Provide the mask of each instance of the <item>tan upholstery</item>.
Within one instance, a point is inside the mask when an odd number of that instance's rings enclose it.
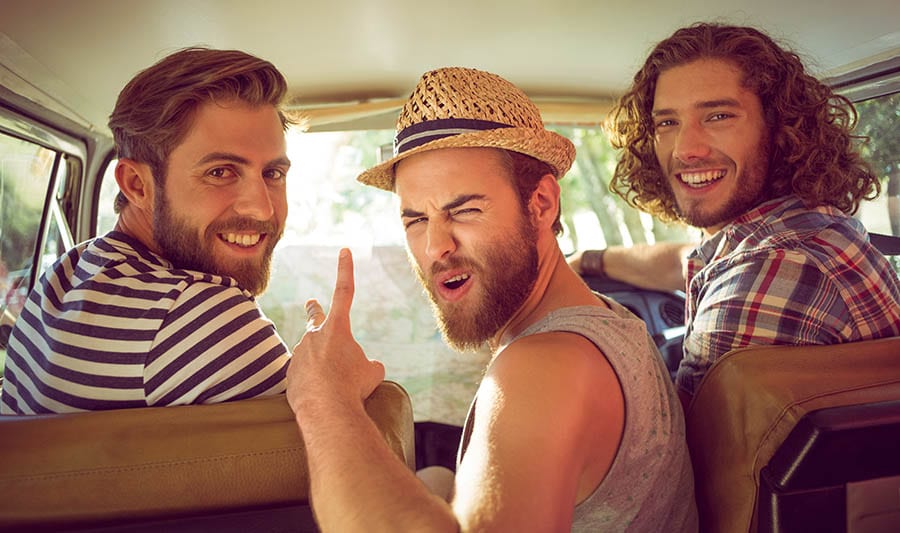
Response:
[[[713,366],[699,386],[686,417],[687,433],[695,474],[696,495],[702,530],[712,532],[735,532],[756,531],[754,523],[759,473],[800,418],[807,412],[827,407],[900,399],[900,337],[827,346],[763,346],[742,348],[728,353]]]
[[[0,416],[0,530],[12,527],[93,524],[129,518],[152,519],[253,507],[285,505],[307,502],[308,475],[302,442],[292,413],[283,395],[213,405],[134,409],[63,415]],[[409,397],[397,383],[383,382],[366,402],[366,409],[393,450],[414,470],[415,466],[413,417]]]

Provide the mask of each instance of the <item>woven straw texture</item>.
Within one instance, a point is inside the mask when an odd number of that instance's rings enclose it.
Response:
[[[538,109],[520,89],[497,75],[472,69],[449,68],[429,72],[423,75],[418,85],[401,111],[397,126],[397,132],[422,121],[451,118],[466,118],[492,121],[524,128],[544,129]]]
[[[397,135],[401,134],[408,127],[435,120],[452,119],[470,119],[494,122],[510,126],[464,133],[435,140],[404,152],[362,173],[358,178],[361,183],[392,191],[394,184],[394,166],[404,158],[425,151],[443,148],[466,147],[486,147],[501,148],[526,154],[548,163],[556,172],[557,177],[562,177],[569,170],[575,155],[574,146],[568,139],[545,129],[538,108],[519,88],[497,75],[479,70],[455,67],[432,70],[424,74],[401,110],[397,124]]]

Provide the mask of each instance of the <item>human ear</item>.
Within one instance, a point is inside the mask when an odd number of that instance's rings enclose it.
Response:
[[[541,179],[532,194],[529,204],[529,209],[533,219],[537,225],[545,225],[548,227],[552,226],[557,216],[559,210],[560,196],[560,189],[558,181],[552,174],[546,174]]]
[[[115,170],[115,178],[121,192],[126,196],[130,204],[142,209],[151,209],[154,195],[154,181],[149,165],[126,158],[121,158],[117,162]]]

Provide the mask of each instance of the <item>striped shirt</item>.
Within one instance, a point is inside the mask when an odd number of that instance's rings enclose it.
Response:
[[[289,351],[250,293],[239,288],[233,278],[174,268],[172,264],[124,233],[114,232],[82,244],[62,256],[42,277],[28,299],[9,340],[0,411],[4,414],[27,414],[212,403],[283,393]]]
[[[797,196],[789,196],[767,202],[739,217],[693,251],[688,259],[686,321],[683,358],[675,380],[681,389],[692,394],[713,362],[730,350],[747,345],[832,344],[896,336],[900,335],[900,281],[885,257],[871,244],[862,223],[829,205],[808,209]]]

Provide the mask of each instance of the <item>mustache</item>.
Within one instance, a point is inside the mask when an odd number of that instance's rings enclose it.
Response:
[[[433,277],[445,271],[457,268],[462,268],[466,267],[472,269],[474,269],[476,265],[471,261],[460,257],[452,256],[444,261],[436,262],[431,265],[430,272]]]
[[[236,217],[230,219],[216,222],[210,225],[208,229],[209,233],[225,233],[246,231],[250,231],[258,233],[273,234],[277,232],[278,226],[274,220],[262,221],[248,218]]]
[[[678,160],[674,159],[669,172],[681,172],[702,169],[706,169],[719,166],[726,167],[730,165],[730,161],[716,158],[707,158],[689,163],[685,163]]]

